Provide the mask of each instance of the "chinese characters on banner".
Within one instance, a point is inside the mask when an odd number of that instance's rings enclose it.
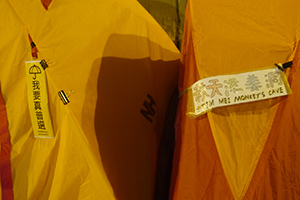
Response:
[[[40,64],[40,61],[25,61],[26,70],[27,88],[28,96],[28,100],[31,120],[33,128],[34,136],[41,138],[53,138],[54,136],[52,126],[51,119],[48,106],[48,98],[45,71]]]
[[[285,74],[276,68],[271,68],[269,69],[261,70],[231,75],[226,75],[218,76],[207,78],[200,80],[193,84],[191,88],[192,90],[193,101],[195,109],[195,116],[201,115],[214,108],[219,107],[237,104],[250,102],[282,96],[290,94],[290,88],[288,82],[286,81]]]

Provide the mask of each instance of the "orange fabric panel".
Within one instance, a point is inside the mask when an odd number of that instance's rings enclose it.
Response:
[[[42,4],[46,10],[48,10],[48,6],[51,4],[52,0],[41,0]]]
[[[232,195],[224,174],[209,124],[208,119],[206,115],[201,117],[196,120],[192,120],[186,116],[186,107],[187,99],[185,94],[180,102],[177,115],[176,126],[176,143],[174,161],[173,174],[169,199],[180,200],[187,199],[191,200],[202,199],[233,199]],[[195,80],[199,79],[195,59],[195,55],[192,43],[189,15],[190,10],[188,4],[186,19],[184,38],[184,42],[182,48],[182,60],[184,65],[181,66],[180,73],[179,84],[180,93],[186,88],[193,84]]]
[[[273,197],[286,200],[293,199],[299,199],[300,197],[299,191],[300,181],[300,150],[299,146],[300,142],[300,109],[299,105],[300,99],[300,93],[299,89],[300,81],[300,49],[298,44],[298,49],[292,66],[290,70],[289,81],[293,94],[287,97],[282,98],[268,140],[262,153],[261,157],[246,195],[245,198],[250,200],[255,199],[267,199]]]
[[[0,198],[1,196],[3,200],[13,200],[13,187],[11,173],[10,153],[11,149],[10,139],[9,135],[7,119],[7,114],[5,104],[1,94],[1,88],[0,90]]]

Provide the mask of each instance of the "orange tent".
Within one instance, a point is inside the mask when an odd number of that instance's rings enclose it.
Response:
[[[265,1],[239,1],[235,0],[223,1],[219,0],[207,1],[188,0],[182,48],[182,66],[180,72],[179,88],[181,92],[199,80],[220,75],[236,74],[253,71],[279,63],[293,61],[291,68],[285,70],[293,95],[216,108],[209,112],[196,118],[187,117],[188,93],[184,94],[180,102],[177,118],[176,144],[173,170],[172,187],[169,198],[174,200],[223,199],[300,199],[300,193],[300,139],[299,135],[300,131],[300,94],[299,87],[300,49],[299,45],[300,33],[300,2],[296,0],[280,1],[269,0]]]

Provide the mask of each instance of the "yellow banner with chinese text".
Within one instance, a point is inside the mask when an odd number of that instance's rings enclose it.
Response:
[[[26,70],[27,88],[28,95],[28,99],[30,114],[34,135],[35,137],[42,138],[54,138],[54,136],[50,114],[48,106],[48,100],[47,85],[45,71],[42,67],[39,61],[25,61]]]

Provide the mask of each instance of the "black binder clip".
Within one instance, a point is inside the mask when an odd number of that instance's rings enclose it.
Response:
[[[282,65],[283,69],[290,68],[292,66],[293,62],[291,61],[286,63],[285,63]]]
[[[50,66],[47,65],[51,63],[51,60],[47,60],[47,61],[44,59],[43,58],[40,62],[40,63],[44,70]]]
[[[275,65],[279,70],[284,71],[284,68],[283,68],[281,63],[277,64],[276,62]]]
[[[58,92],[58,94],[60,98],[64,105],[66,105],[70,102],[69,97],[70,96],[74,93],[74,90],[69,91],[67,94],[62,90]]]
[[[289,68],[292,66],[293,62],[291,61],[283,64],[279,63],[280,64],[275,63],[275,65],[279,70],[284,71],[284,69]]]
[[[31,47],[32,48],[36,47],[35,43],[33,41],[30,43]]]

